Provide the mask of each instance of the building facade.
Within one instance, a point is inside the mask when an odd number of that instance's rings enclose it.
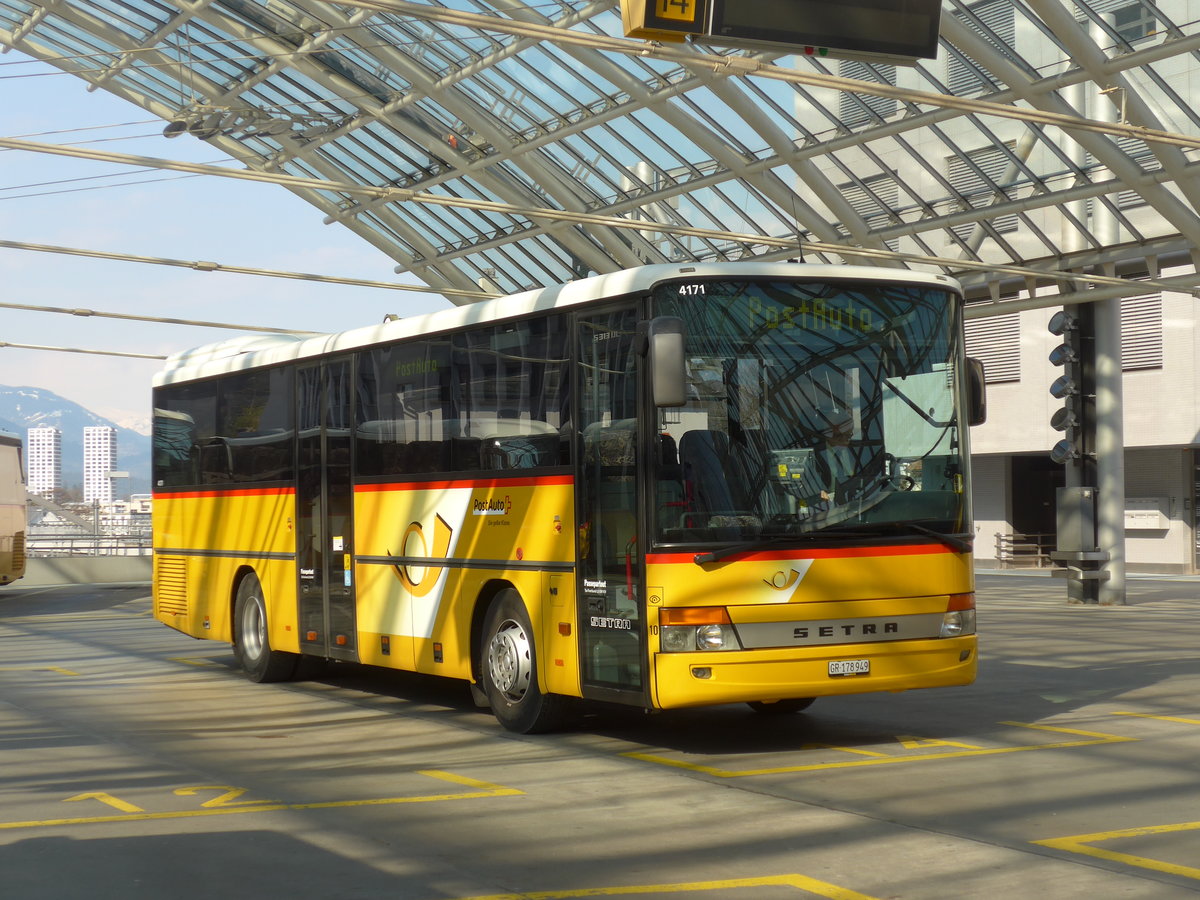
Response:
[[[1197,313],[1191,293],[1154,293],[1122,300],[1121,333],[1125,491],[1124,520],[1127,564],[1130,572],[1189,573],[1200,571],[1197,549],[1197,451],[1200,447],[1200,348],[1196,339]],[[1065,485],[1065,468],[1050,459],[1049,450],[1063,435],[1050,426],[1052,416],[1064,403],[1050,395],[1049,386],[1064,371],[1049,362],[1050,353],[1062,340],[1046,328],[1055,309],[1042,309],[968,321],[967,352],[982,359],[988,372],[988,422],[972,430],[976,555],[980,566],[1048,566],[1056,538],[1056,489]]]
[[[1193,292],[1163,290],[1164,283],[1195,284],[1198,263],[1176,225],[1147,199],[1159,191],[1153,179],[1174,162],[1164,148],[1122,135],[1081,145],[1060,131],[1038,131],[1015,119],[988,119],[986,132],[958,119],[927,129],[905,131],[903,152],[886,142],[887,129],[899,129],[914,112],[898,97],[815,90],[805,117],[819,123],[823,109],[838,109],[841,121],[879,132],[879,139],[814,162],[892,251],[954,259],[1006,262],[1148,282],[1146,293],[1131,293],[1120,300],[1123,389],[1125,559],[1129,572],[1200,573],[1198,495],[1200,439],[1198,318]],[[972,430],[976,561],[980,567],[1054,566],[1049,554],[1057,547],[1057,488],[1065,486],[1066,472],[1049,451],[1064,436],[1049,425],[1061,403],[1048,390],[1062,372],[1047,357],[1063,340],[1046,329],[1059,305],[1037,309],[1040,300],[1100,285],[1052,285],[1018,274],[991,282],[988,293],[968,291],[968,303],[997,310],[967,321],[967,352],[986,363],[989,421]],[[983,97],[1024,77],[1047,79],[1072,72],[1076,65],[1021,6],[1006,0],[980,0],[943,12],[942,32],[968,53],[944,55],[926,64],[954,95]],[[1171,38],[1170,20],[1191,21],[1195,7],[1181,0],[1092,0],[1089,10],[1069,2],[1064,9],[1106,55],[1122,58],[1157,47]],[[1200,66],[1191,54],[1179,54],[1155,67],[1153,79],[1136,83],[1147,106],[1165,117],[1162,128],[1195,134],[1196,125],[1165,112],[1195,84]],[[1082,82],[1064,94],[1074,109],[1095,121],[1125,121],[1130,92],[1103,92]],[[839,75],[914,90],[928,86],[914,69],[845,59],[831,66]],[[1066,202],[1050,204],[1040,200],[1052,185],[1085,181],[1090,185]],[[939,235],[921,229],[921,222],[942,216],[956,224]]]
[[[62,488],[62,462],[61,431],[58,427],[42,425],[27,429],[26,451],[27,479],[27,490],[31,493],[52,500],[57,498]]]
[[[84,454],[83,459],[84,471],[83,502],[111,503],[114,498],[113,472],[116,468],[117,456],[117,439],[115,427],[107,426],[92,426],[84,428]]]

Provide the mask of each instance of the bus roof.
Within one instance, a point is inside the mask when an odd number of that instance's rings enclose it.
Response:
[[[648,291],[660,282],[686,277],[781,278],[905,282],[940,286],[958,292],[959,284],[947,276],[904,269],[878,267],[749,261],[745,262],[650,265],[590,277],[560,285],[548,287],[326,335],[245,335],[170,355],[152,383],[157,386],[215,376],[229,372],[351,350],[421,335],[452,331],[468,325],[488,323],[607,298]]]

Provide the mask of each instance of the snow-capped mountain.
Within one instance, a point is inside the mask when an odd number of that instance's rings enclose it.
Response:
[[[82,485],[83,461],[83,429],[90,426],[107,425],[117,429],[117,465],[119,470],[129,472],[128,492],[133,493],[149,492],[150,476],[150,439],[145,435],[94,413],[76,403],[45,389],[25,386],[15,387],[0,385],[0,430],[12,431],[25,441],[27,429],[41,425],[58,426],[62,435],[62,476],[64,488]],[[119,483],[118,494],[125,494]]]
[[[118,427],[126,428],[148,438],[152,432],[152,418],[147,415],[138,415],[108,408],[101,408],[93,411],[98,415],[106,418]]]

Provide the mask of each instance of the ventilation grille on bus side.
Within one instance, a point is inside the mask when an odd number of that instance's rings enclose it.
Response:
[[[24,572],[26,565],[26,541],[25,532],[19,531],[14,534],[13,545],[12,567],[14,572]]]
[[[188,607],[186,572],[186,560],[178,557],[170,557],[156,556],[154,577],[156,617],[166,615],[183,616],[187,615]]]

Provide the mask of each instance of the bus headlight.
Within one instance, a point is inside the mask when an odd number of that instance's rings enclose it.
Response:
[[[949,638],[976,634],[976,614],[974,593],[951,595],[940,630],[940,637]]]
[[[706,624],[704,625],[664,626],[660,628],[660,647],[665,652],[682,652],[736,650],[741,648],[732,625]]]
[[[725,608],[718,607],[710,608],[660,609],[660,627],[659,632],[660,648],[665,652],[685,652],[734,650],[741,649],[736,633]]]
[[[709,624],[696,627],[696,644],[698,649],[705,650],[720,650],[725,648],[729,637],[726,633],[727,626],[715,624]]]
[[[684,652],[696,650],[695,635],[695,626],[671,626],[660,628],[660,647],[665,652]]]

